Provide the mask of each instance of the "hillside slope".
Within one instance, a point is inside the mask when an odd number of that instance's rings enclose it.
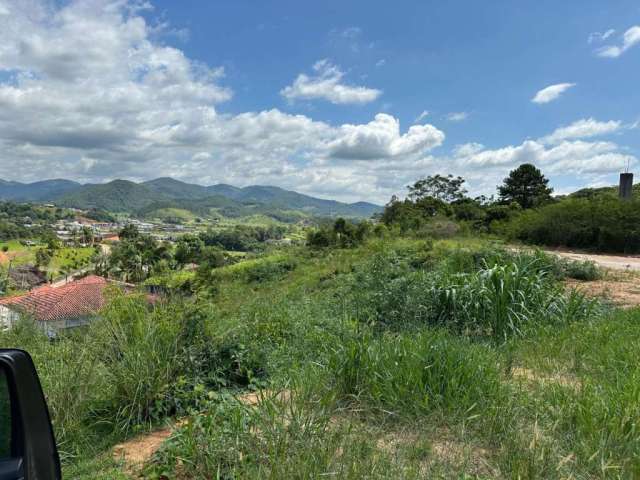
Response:
[[[0,198],[4,200],[21,201],[47,201],[55,197],[80,188],[81,184],[69,180],[59,179],[52,179],[27,184],[19,182],[0,180]]]
[[[234,216],[258,213],[266,214],[287,215],[294,211],[313,216],[338,216],[366,218],[381,210],[379,206],[366,202],[358,202],[352,204],[318,198],[272,186],[250,186],[241,188],[225,184],[206,186],[187,183],[166,177],[161,177],[147,182],[137,183],[125,180],[116,180],[103,184],[81,184],[66,180],[49,180],[28,184],[0,180],[0,199],[23,201],[40,201],[53,202],[61,206],[87,209],[94,208],[115,212],[134,213],[144,210],[147,214],[151,205],[156,203],[155,208],[176,208],[188,210],[198,215],[206,214],[213,208],[222,208]]]

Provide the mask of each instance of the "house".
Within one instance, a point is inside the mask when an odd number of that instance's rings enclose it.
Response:
[[[54,337],[58,331],[87,324],[90,320],[105,304],[105,290],[111,283],[104,278],[95,275],[91,275],[57,287],[48,285],[34,289],[25,294],[0,299],[0,328],[6,329],[11,328],[23,315],[32,318],[50,337]]]

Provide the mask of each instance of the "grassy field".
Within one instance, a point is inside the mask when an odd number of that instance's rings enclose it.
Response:
[[[640,310],[621,310],[564,288],[563,279],[594,274],[589,265],[571,264],[537,253],[513,253],[490,241],[439,241],[374,240],[355,249],[309,250],[303,247],[274,252],[217,271],[217,294],[177,297],[149,308],[140,299],[116,296],[102,318],[87,330],[50,344],[26,326],[2,334],[2,344],[27,348],[34,355],[50,405],[66,473],[69,478],[127,478],[125,465],[111,457],[111,447],[117,442],[178,418],[186,419],[143,468],[145,478],[550,478],[639,478],[640,472]],[[250,405],[239,400],[245,392],[257,391],[260,400]]]
[[[46,270],[53,278],[60,276],[62,272],[76,270],[88,264],[89,260],[94,253],[94,249],[90,247],[81,248],[71,247],[63,247],[56,250]],[[10,264],[16,266],[30,264],[35,264],[36,251],[43,245],[27,246],[23,245],[17,240],[0,242],[0,265],[6,268]],[[9,247],[6,252],[2,251],[3,247]]]

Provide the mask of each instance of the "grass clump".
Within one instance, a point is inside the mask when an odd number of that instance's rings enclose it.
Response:
[[[209,478],[212,474],[219,478],[266,478],[273,479],[290,478],[294,479],[332,477],[349,479],[372,478],[386,478],[390,475],[403,476],[387,457],[376,450],[375,440],[359,431],[362,427],[347,421],[336,422],[328,405],[321,403],[307,405],[290,397],[281,398],[271,396],[262,398],[258,406],[249,406],[227,397],[213,401],[206,414],[194,417],[165,444],[145,473],[148,478]]]
[[[503,401],[505,392],[500,383],[497,356],[486,347],[471,344],[468,340],[456,338],[446,332],[426,330],[412,334],[385,334],[381,336],[365,333],[336,346],[330,355],[326,367],[327,382],[340,398],[356,405],[365,405],[378,411],[399,416],[425,414],[438,410],[461,415],[471,416]]]
[[[459,333],[477,337],[489,337],[499,344],[514,335],[523,335],[525,331],[543,324],[556,324],[568,321],[578,321],[595,312],[594,303],[577,293],[565,293],[554,275],[555,264],[547,255],[536,253],[513,253],[493,250],[489,252],[458,251],[446,257],[441,263],[417,269],[394,251],[380,253],[357,271],[348,287],[347,297],[356,318],[379,325],[384,328],[401,329],[424,325],[443,327]]]

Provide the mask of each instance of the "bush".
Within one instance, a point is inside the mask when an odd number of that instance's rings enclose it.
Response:
[[[475,252],[459,250],[456,254],[449,254],[443,262],[429,271],[412,269],[409,263],[394,252],[380,254],[357,271],[349,284],[347,296],[349,308],[355,317],[366,322],[372,322],[383,328],[399,329],[419,325],[441,326],[467,335],[488,336],[500,343],[513,335],[521,335],[536,325],[580,320],[593,312],[593,302],[578,294],[565,294],[555,280],[554,272],[555,260],[541,253],[527,254],[513,254],[497,251]],[[575,318],[568,315],[570,310]]]
[[[571,198],[534,210],[525,211],[502,226],[502,231],[512,238],[539,245],[562,246],[612,252],[636,253],[640,252],[640,200],[622,201],[615,198],[597,197],[595,198]]]
[[[296,268],[297,264],[292,257],[284,255],[272,255],[259,258],[248,260],[232,265],[220,268],[213,271],[213,276],[220,280],[225,279],[238,279],[250,283],[258,283],[281,278],[285,276]]]
[[[329,247],[348,248],[352,248],[362,244],[371,232],[372,228],[369,222],[363,221],[356,224],[339,217],[333,225],[321,225],[318,229],[309,231],[307,235],[307,245],[313,248],[324,248]]]
[[[601,278],[602,274],[600,270],[593,261],[576,261],[566,260],[562,262],[562,266],[565,276],[571,278],[586,281],[593,281]]]

